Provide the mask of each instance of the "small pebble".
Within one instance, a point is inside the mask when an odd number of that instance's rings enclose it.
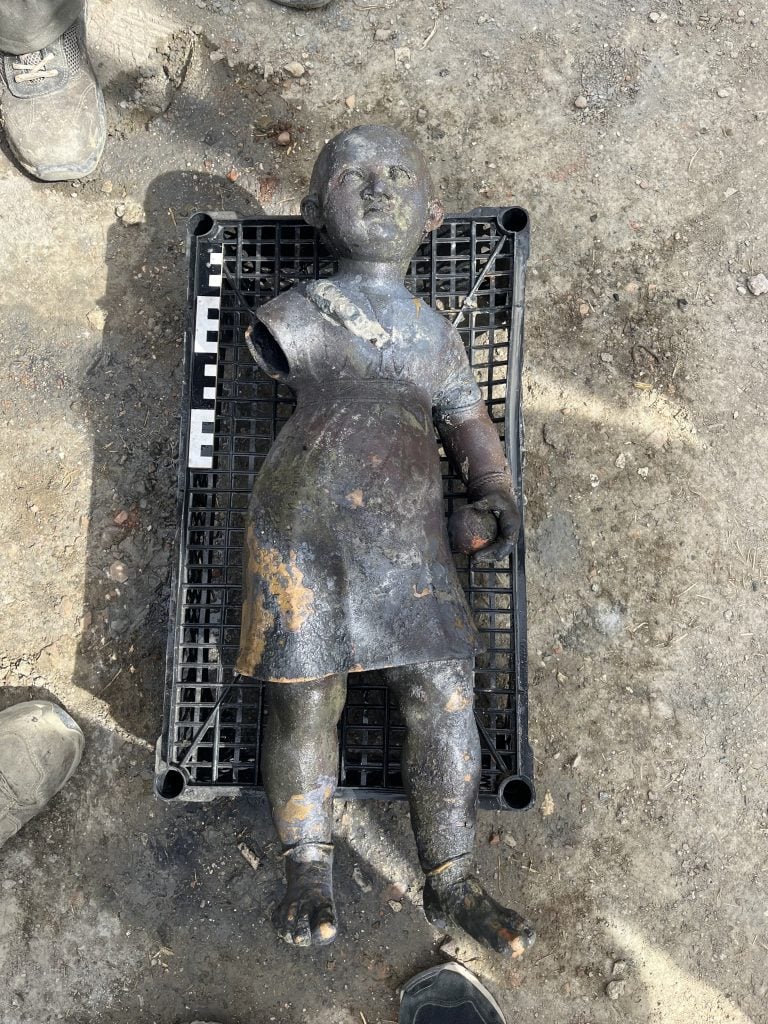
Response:
[[[583,317],[589,316],[590,312],[590,307],[588,303],[584,302],[579,304],[578,310],[579,314]]]
[[[638,476],[639,476],[643,479],[647,479],[649,475],[649,467],[640,467],[637,471]]]
[[[738,294],[742,295],[746,295],[748,292],[747,293],[747,288],[742,285],[738,285],[736,289]]]
[[[109,577],[114,581],[120,583],[124,583],[128,578],[128,573],[125,564],[119,561],[115,561],[110,566],[108,570]]]
[[[304,65],[297,61],[291,62],[284,65],[284,69],[291,77],[298,78],[302,77],[305,73],[305,69]]]
[[[620,453],[615,460],[615,465],[617,469],[623,470],[626,465],[626,456],[624,453]]]
[[[592,488],[597,488],[600,482],[599,477],[595,474],[590,474],[590,484]]]
[[[393,912],[398,913],[403,910],[402,903],[395,900],[389,900],[388,905]]]
[[[356,96],[353,94],[350,95],[345,98],[345,105],[349,111],[354,110],[356,103]]]
[[[551,424],[545,423],[542,431],[544,440],[546,444],[555,449],[561,447],[561,438],[559,432]]]
[[[768,293],[768,277],[761,273],[748,279],[747,284],[749,290],[753,295],[758,296]]]
[[[654,11],[649,14],[649,20],[654,23],[660,22],[661,18],[660,13]]]
[[[355,883],[362,891],[367,893],[372,891],[372,886],[364,877],[358,865],[354,865],[352,874],[353,880]]]
[[[116,209],[122,208],[122,213],[117,213],[124,225],[138,225],[144,223],[146,219],[146,215],[143,206],[135,200],[128,199]]]
[[[418,108],[416,115],[417,122],[422,124],[426,122],[428,117],[428,111],[424,108]]]
[[[605,988],[606,994],[610,1000],[617,1001],[625,991],[627,983],[625,979],[617,979],[608,983]]]
[[[394,38],[395,34],[395,30],[391,29],[376,29],[374,36],[374,41],[381,42],[388,41]]]
[[[550,791],[546,791],[541,806],[541,813],[543,817],[547,817],[553,815],[555,811],[555,806],[553,798]]]
[[[613,363],[613,355],[604,351],[600,356],[601,361],[604,363],[609,364]]]
[[[582,95],[580,95],[574,99],[574,106],[578,109],[586,109],[588,105],[588,100]]]
[[[503,840],[504,844],[510,848],[515,848],[517,844],[515,839],[509,833],[504,833]]]
[[[731,91],[726,88],[717,88],[717,96],[720,98],[726,98],[731,95]]]
[[[216,63],[221,61],[226,58],[226,51],[221,50],[211,52],[209,58],[211,62]]]
[[[105,194],[111,194],[113,190],[113,184],[111,180],[106,180],[102,183],[100,191]]]
[[[277,137],[277,144],[281,146],[289,146],[291,142],[291,134],[287,131],[282,131]]]
[[[231,168],[228,172],[226,176],[229,181],[234,183],[240,177],[240,173],[235,168]]]

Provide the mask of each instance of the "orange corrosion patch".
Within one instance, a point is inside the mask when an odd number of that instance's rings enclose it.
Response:
[[[322,840],[326,824],[329,803],[333,796],[334,784],[330,780],[307,792],[291,795],[284,804],[273,808],[275,825],[282,843],[289,846],[305,840]]]
[[[241,643],[237,666],[237,670],[246,675],[250,674],[261,662],[266,645],[266,634],[274,624],[275,615],[265,606],[262,592],[258,592],[254,600],[246,602],[244,606],[243,625],[241,632]]]
[[[290,550],[288,563],[281,560],[279,552],[275,549],[260,547],[255,541],[253,532],[249,538],[249,560],[247,570],[259,576],[276,602],[281,616],[283,626],[290,631],[295,632],[299,631],[307,621],[313,611],[314,592],[303,584],[304,576],[297,563],[297,553]]]
[[[283,822],[290,825],[294,825],[305,822],[315,814],[318,810],[316,797],[314,800],[312,795],[299,794],[291,797],[283,809],[281,809],[280,816]]]
[[[457,690],[453,692],[445,706],[445,710],[449,712],[456,712],[466,710],[469,706],[470,703],[467,697]]]
[[[507,944],[512,959],[516,959],[520,957],[526,952],[527,946],[519,935],[507,929],[501,929],[499,935]]]
[[[335,678],[335,674],[331,673],[321,677],[314,676],[296,677],[284,677],[270,676],[263,681],[274,683],[287,684],[308,682],[310,681],[314,682],[326,680],[331,680]]]
[[[345,496],[346,500],[355,508],[361,508],[364,504],[364,497],[362,489],[357,489],[352,491]]]
[[[414,296],[413,300],[415,307],[416,319],[419,319],[421,311],[421,301],[418,297]]]
[[[418,590],[415,583],[412,588],[413,592],[413,596],[417,598],[423,598],[429,596],[431,593],[431,588],[427,586],[422,590]]]
[[[298,794],[291,797],[281,811],[280,815],[284,822],[295,823],[305,822],[320,810],[323,803],[333,795],[333,788],[330,784],[318,788],[307,794]]]

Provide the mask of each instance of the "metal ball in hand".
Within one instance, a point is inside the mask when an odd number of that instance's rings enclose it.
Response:
[[[449,537],[452,551],[463,554],[469,555],[481,550],[489,545],[497,538],[497,519],[491,511],[482,511],[471,505],[466,505],[457,509],[451,514],[448,524]]]

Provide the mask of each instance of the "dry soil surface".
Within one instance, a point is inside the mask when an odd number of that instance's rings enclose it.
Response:
[[[63,793],[0,852],[0,977],[3,1024],[184,1024],[198,1017],[233,1024],[386,1024],[397,1018],[397,984],[447,955],[464,960],[493,990],[510,1020],[581,1024],[766,1024],[768,1020],[768,851],[766,609],[768,586],[766,396],[768,295],[753,296],[746,282],[768,267],[768,5],[762,0],[658,0],[657,4],[567,0],[335,0],[326,11],[301,15],[260,0],[92,0],[90,45],[108,100],[110,136],[102,165],[88,181],[48,185],[31,182],[0,155],[3,260],[0,523],[4,539],[0,629],[1,706],[41,694],[59,700],[81,721],[89,743],[81,769]],[[526,960],[510,965],[429,927],[418,906],[419,874],[405,804],[339,805],[339,899],[345,932],[333,947],[305,953],[277,943],[268,916],[280,889],[281,861],[262,800],[160,805],[152,795],[153,745],[160,728],[170,563],[173,555],[185,278],[184,223],[194,209],[296,213],[318,146],[343,126],[370,121],[400,125],[423,145],[449,210],[522,203],[531,215],[525,394],[531,713],[539,805],[529,814],[482,813],[478,859],[485,878],[538,923],[539,941]],[[237,849],[244,840],[261,860],[255,873]],[[119,215],[135,202],[144,208],[143,224]]]

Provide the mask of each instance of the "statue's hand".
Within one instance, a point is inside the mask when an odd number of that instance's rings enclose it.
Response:
[[[517,543],[521,520],[514,494],[505,488],[496,488],[488,492],[472,505],[480,511],[490,511],[495,515],[497,522],[497,532],[495,542],[475,553],[474,557],[476,561],[500,561],[508,557]]]

